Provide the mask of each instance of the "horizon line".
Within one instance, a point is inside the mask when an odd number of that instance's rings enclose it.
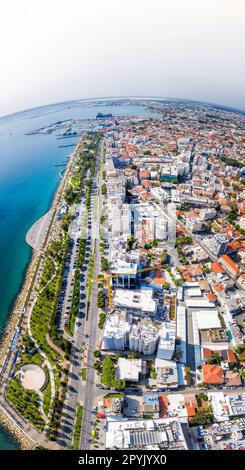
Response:
[[[109,96],[103,97],[99,96],[97,97],[83,98],[79,98],[63,101],[59,101],[36,106],[27,108],[4,115],[0,116],[0,120],[23,113],[32,111],[33,110],[37,110],[42,108],[55,106],[64,104],[82,102],[100,101],[117,100],[154,100],[159,101],[163,100],[167,102],[178,101],[183,103],[187,102],[203,105],[210,106],[222,109],[225,111],[229,112],[229,111],[237,113],[245,114],[245,109],[242,109],[222,104],[215,103],[186,98],[172,97],[141,95],[118,95],[114,96]]]

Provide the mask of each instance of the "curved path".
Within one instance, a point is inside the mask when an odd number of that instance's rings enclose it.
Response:
[[[55,396],[55,383],[53,371],[52,367],[46,355],[43,351],[39,346],[36,340],[32,334],[31,327],[31,315],[39,295],[42,293],[53,280],[57,274],[58,269],[56,264],[53,259],[50,258],[54,264],[55,270],[54,274],[52,276],[46,284],[40,291],[37,295],[32,304],[29,311],[27,321],[27,327],[29,336],[35,345],[39,353],[44,359],[44,363],[47,367],[49,371],[50,380],[51,384],[51,400],[53,400]]]
[[[62,356],[63,359],[65,359],[65,355],[64,351],[57,346],[52,340],[50,337],[48,331],[46,334],[46,340],[50,347],[54,350],[61,356]]]

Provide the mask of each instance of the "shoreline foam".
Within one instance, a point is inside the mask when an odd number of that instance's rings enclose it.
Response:
[[[31,278],[35,268],[35,265],[38,260],[39,255],[38,250],[32,249],[32,257],[26,269],[22,284],[10,312],[9,317],[6,323],[0,345],[0,367],[3,362],[8,350],[19,319],[19,312],[16,311],[20,309],[25,301],[27,292],[31,282]],[[35,445],[27,436],[23,437],[23,432],[19,431],[18,427],[11,421],[1,407],[0,410],[0,423],[4,426],[13,434],[20,444],[22,449],[29,450],[33,449]],[[39,227],[38,230],[40,230],[40,226],[36,225],[44,218],[46,218],[41,222],[41,226],[46,227],[48,218],[46,217],[49,213],[51,214],[56,204],[60,194],[63,182],[63,177],[57,186],[49,211],[45,215],[36,221],[26,234],[27,239],[28,232],[33,229],[34,234],[36,230],[35,226]],[[82,136],[67,160],[67,165],[63,176],[65,176],[70,161],[76,153],[79,148],[83,138]]]

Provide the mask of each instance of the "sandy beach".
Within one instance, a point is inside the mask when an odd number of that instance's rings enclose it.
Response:
[[[43,244],[51,222],[52,216],[61,199],[65,184],[66,176],[70,168],[69,162],[70,163],[79,150],[82,140],[82,138],[77,145],[75,150],[71,153],[65,173],[57,189],[50,210],[45,215],[36,221],[26,234],[26,241],[33,249],[31,260],[27,268],[21,289],[15,300],[12,310],[5,328],[4,334],[0,346],[0,368],[3,363],[13,337],[20,315],[19,309],[22,309],[26,301],[27,296],[32,280],[35,269],[40,257],[40,253],[39,249]],[[16,437],[23,449],[33,449],[34,443],[16,427],[1,407],[0,409],[0,422],[9,429],[12,434]]]
[[[51,216],[51,210],[50,210],[34,223],[28,231],[25,239],[28,245],[35,250],[39,250],[41,247],[50,222]]]

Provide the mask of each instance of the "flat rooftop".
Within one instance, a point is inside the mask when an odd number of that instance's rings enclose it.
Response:
[[[156,303],[153,299],[153,289],[146,290],[142,290],[120,289],[115,289],[115,295],[113,300],[115,306],[123,307],[129,309],[133,309],[141,311],[147,313],[154,314],[156,309]]]
[[[151,449],[153,445],[155,449],[183,450],[187,450],[187,446],[179,418],[167,418],[142,420],[129,420],[119,417],[108,417],[106,423],[107,430],[106,433],[106,449]]]

